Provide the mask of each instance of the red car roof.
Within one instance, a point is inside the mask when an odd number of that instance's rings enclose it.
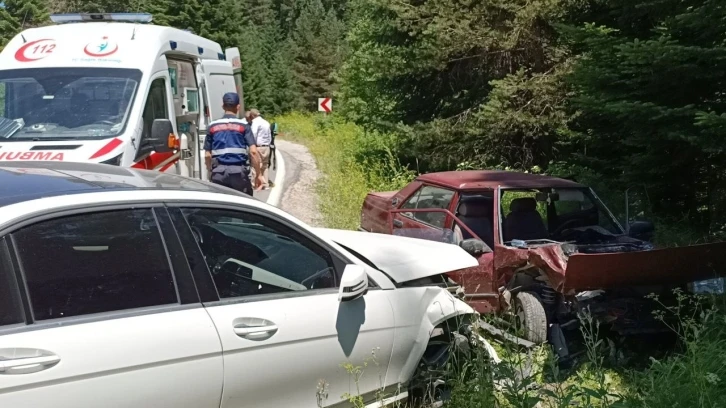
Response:
[[[454,171],[424,174],[417,177],[418,181],[440,185],[459,190],[494,189],[500,186],[503,188],[544,188],[548,187],[559,188],[586,187],[576,182],[554,177],[510,171],[500,171],[476,170],[474,171]]]

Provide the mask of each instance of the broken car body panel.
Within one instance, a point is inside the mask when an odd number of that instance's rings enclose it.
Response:
[[[684,284],[690,282],[709,279],[723,274],[726,269],[726,243],[716,243],[674,248],[656,249],[648,251],[604,254],[575,254],[569,257],[560,291],[568,292],[597,289],[608,289],[617,287],[649,285],[655,283],[666,285]]]
[[[645,251],[618,253],[586,254],[576,253],[568,256],[562,245],[550,244],[523,249],[502,246],[497,248],[502,254],[496,258],[495,268],[504,272],[504,278],[510,278],[519,267],[535,266],[544,272],[551,287],[561,293],[571,295],[581,291],[651,285],[655,283],[665,285],[674,285],[709,279],[719,275],[726,271],[726,258],[722,255],[726,250],[726,243],[718,243],[675,248],[657,249]]]
[[[338,244],[351,249],[369,260],[399,283],[412,281],[461,269],[479,266],[477,260],[458,246],[432,241],[381,234],[374,234],[344,230],[317,228],[316,233]]]

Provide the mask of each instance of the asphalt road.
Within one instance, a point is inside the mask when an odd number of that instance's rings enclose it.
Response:
[[[277,152],[277,169],[269,171],[269,178],[274,181],[275,187],[268,190],[256,191],[254,196],[289,213],[310,225],[318,227],[324,226],[318,208],[318,199],[315,189],[317,184],[322,178],[317,168],[315,160],[306,147],[277,138],[276,142]]]

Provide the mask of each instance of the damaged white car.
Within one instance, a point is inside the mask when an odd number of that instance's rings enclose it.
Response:
[[[466,349],[476,313],[444,287],[435,286],[442,274],[478,265],[476,260],[459,247],[435,242],[375,234],[314,229],[278,209],[216,185],[167,174],[100,165],[73,163],[0,163],[0,407],[68,408],[103,407],[236,408],[348,406],[343,394],[361,395],[371,405],[382,390],[392,402],[445,388],[434,374],[447,361],[453,343]],[[359,366],[368,365],[357,384],[342,364]]]

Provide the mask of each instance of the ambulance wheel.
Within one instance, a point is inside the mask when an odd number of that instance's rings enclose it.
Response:
[[[547,342],[547,318],[544,307],[537,294],[532,292],[520,292],[516,295],[515,304],[515,309],[519,326],[518,329],[522,329],[524,333],[524,338],[536,344],[542,344]]]

